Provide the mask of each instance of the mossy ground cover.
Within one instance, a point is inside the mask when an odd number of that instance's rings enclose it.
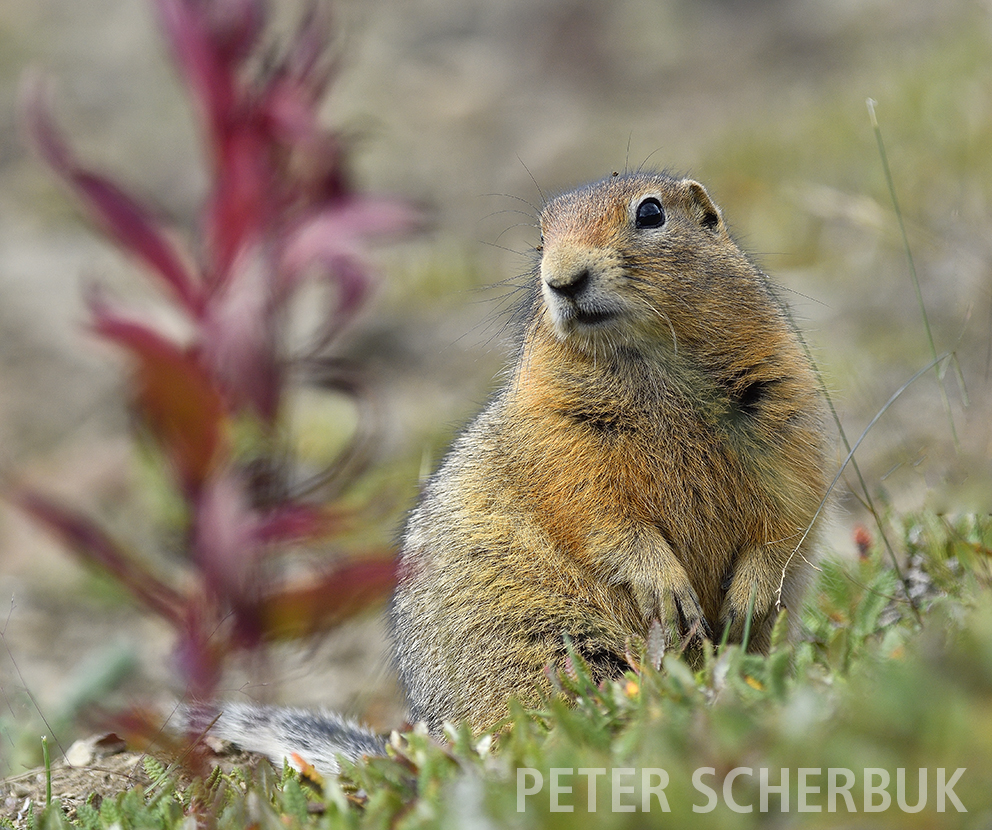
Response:
[[[855,562],[824,561],[796,644],[777,641],[768,656],[749,655],[736,646],[713,649],[695,671],[677,654],[655,641],[635,655],[625,677],[596,687],[578,660],[559,680],[559,693],[536,712],[517,708],[495,738],[452,729],[448,745],[438,745],[417,730],[395,738],[387,757],[350,765],[340,781],[313,782],[259,763],[194,781],[152,758],[144,764],[150,783],[77,807],[67,816],[56,799],[46,810],[40,802],[20,822],[26,827],[190,827],[194,821],[217,827],[574,827],[577,820],[598,827],[986,827],[992,818],[988,770],[992,761],[992,519],[927,515],[903,520],[890,529],[902,564],[897,572],[885,551],[873,547]]]

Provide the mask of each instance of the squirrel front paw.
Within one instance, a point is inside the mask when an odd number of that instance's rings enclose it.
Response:
[[[719,620],[721,638],[732,643],[743,643],[747,637],[747,648],[752,651],[766,651],[769,644],[770,633],[776,614],[775,579],[749,576],[740,567],[729,586],[721,608]]]
[[[711,636],[710,627],[704,615],[696,593],[687,579],[684,583],[666,588],[653,588],[646,590],[635,589],[637,600],[645,619],[649,621],[657,620],[669,644],[679,644],[683,647],[695,647]]]

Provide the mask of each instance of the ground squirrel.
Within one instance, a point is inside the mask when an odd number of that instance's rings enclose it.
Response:
[[[436,732],[444,721],[468,721],[476,730],[490,727],[505,715],[511,695],[533,705],[549,686],[544,667],[560,668],[566,655],[564,635],[602,678],[624,671],[626,650],[656,619],[673,639],[724,635],[739,643],[753,601],[752,649],[767,650],[780,583],[782,604],[796,611],[817,539],[815,519],[827,489],[824,431],[817,380],[798,335],[768,280],[731,239],[718,208],[697,181],[642,173],[617,175],[550,200],[540,215],[541,240],[522,339],[507,384],[459,438],[427,486],[408,523],[392,617],[398,670],[411,698],[412,716]]]
[[[438,735],[444,721],[466,721],[476,730],[488,729],[506,715],[509,697],[533,705],[550,686],[545,667],[562,668],[567,637],[600,677],[616,676],[627,668],[625,653],[658,620],[671,642],[742,637],[749,608],[753,608],[749,646],[767,650],[777,602],[796,612],[817,543],[819,509],[827,490],[825,437],[818,383],[802,343],[767,278],[732,241],[719,209],[696,181],[640,172],[613,176],[550,200],[540,215],[541,239],[517,355],[505,385],[455,442],[411,513],[402,544],[400,579],[391,610],[396,664],[411,701],[411,717]],[[298,718],[287,731],[285,711],[233,712],[229,737],[248,721],[251,731],[282,732],[287,744],[318,733],[348,738],[346,725]],[[364,746],[365,734],[338,743]]]

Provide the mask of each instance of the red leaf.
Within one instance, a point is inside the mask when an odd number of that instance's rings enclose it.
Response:
[[[255,117],[254,107],[239,79],[239,64],[255,41],[264,23],[264,11],[258,0],[228,0],[223,7],[193,0],[156,0],[163,26],[171,42],[175,60],[187,80],[205,124],[213,168],[214,184],[205,217],[209,257],[208,278],[213,285],[225,283],[230,268],[240,252],[253,243],[267,213],[272,195],[268,142]]]
[[[234,277],[213,296],[200,325],[201,358],[221,387],[232,409],[248,409],[266,424],[271,424],[278,413],[285,376],[278,348],[278,324],[280,320],[271,282],[270,265],[264,254],[247,253],[236,263]]]
[[[332,531],[340,521],[340,515],[327,509],[310,505],[286,503],[271,511],[261,518],[257,530],[258,541],[263,544],[296,541],[320,537]]]
[[[194,699],[207,700],[214,693],[220,678],[224,661],[231,647],[231,643],[223,634],[223,627],[218,617],[219,607],[204,595],[194,597],[185,606],[185,614],[173,657],[187,683],[186,691]]]
[[[217,463],[224,437],[225,410],[224,401],[215,385],[195,356],[142,324],[117,316],[105,308],[95,307],[95,330],[103,336],[123,346],[137,359],[136,378],[136,402],[144,419],[171,459],[184,486],[191,491],[196,491]]]
[[[261,0],[212,0],[204,6],[202,12],[209,17],[208,24],[212,42],[219,53],[229,63],[239,62],[249,56],[252,49],[256,44],[265,24],[266,12]]]
[[[329,20],[324,6],[311,6],[281,62],[267,80],[258,97],[259,115],[272,125],[273,133],[288,146],[313,148],[328,137],[319,117],[319,104],[333,75],[334,63],[327,58]]]
[[[95,216],[111,238],[127,252],[141,260],[169,286],[188,312],[195,315],[201,307],[202,297],[200,287],[184,263],[181,255],[162,232],[158,220],[133,198],[109,180],[80,166],[59,134],[44,104],[38,81],[32,81],[25,97],[24,111],[30,133],[36,146],[49,165],[72,185],[89,211]]]
[[[178,627],[182,622],[185,597],[156,577],[90,519],[42,495],[29,491],[14,493],[13,499],[22,509],[58,536],[65,545],[86,561],[103,568],[112,575],[142,603]]]
[[[229,602],[238,602],[251,591],[253,578],[257,578],[257,514],[249,503],[242,482],[227,470],[220,470],[203,483],[194,510],[195,523],[192,544],[197,566],[215,595]]]
[[[320,206],[296,226],[285,247],[283,265],[294,274],[314,261],[351,254],[355,246],[367,236],[404,233],[414,229],[418,223],[417,212],[397,200],[386,197],[348,196],[339,201]]]
[[[251,506],[244,481],[229,471],[221,470],[210,477],[202,487],[196,503],[193,544],[197,565],[206,577],[211,590],[219,597],[234,603],[243,602],[264,586],[259,583],[259,558],[270,545],[315,538],[332,530],[340,519],[340,514],[314,505],[284,502],[264,513]]]
[[[126,709],[109,713],[99,708],[87,715],[104,728],[111,728],[122,734],[127,748],[141,752],[153,752],[158,756],[177,761],[185,771],[205,779],[216,765],[215,756],[202,740],[202,734],[191,730],[179,731],[175,722],[163,724],[162,712],[159,707],[136,704]]]
[[[215,288],[228,283],[232,269],[241,254],[258,242],[272,214],[281,206],[281,197],[270,164],[270,144],[254,123],[239,123],[229,128],[218,140],[214,188],[205,216],[208,247],[211,254],[210,281]]]
[[[237,104],[236,77],[231,62],[245,54],[246,44],[242,41],[235,50],[227,40],[228,34],[212,32],[206,12],[208,4],[186,0],[155,0],[163,27],[170,41],[174,57],[180,70],[186,78],[208,127],[208,133],[215,153],[219,152],[219,139],[225,133]],[[242,38],[256,38],[261,26],[260,20],[254,20],[241,33]]]
[[[319,580],[297,588],[289,588],[264,598],[261,609],[266,639],[276,640],[297,638],[332,628],[344,620],[364,611],[385,598],[393,589],[396,579],[396,563],[394,559],[369,555],[345,564]]]
[[[282,65],[284,72],[311,87],[314,101],[322,95],[330,74],[330,66],[321,72],[320,61],[326,55],[330,36],[330,15],[326,4],[322,5],[311,4],[296,33],[290,42],[290,47]]]
[[[334,323],[336,328],[361,305],[371,288],[371,281],[361,253],[361,238],[368,236],[409,231],[416,226],[416,213],[392,198],[349,197],[339,203],[322,207],[296,226],[284,246],[281,267],[283,277],[290,289],[314,265],[325,270],[325,279],[339,288]]]
[[[317,117],[318,107],[312,90],[293,78],[277,78],[270,82],[259,102],[259,115],[271,135],[281,143],[299,150],[315,150],[322,144],[328,143],[328,137]]]

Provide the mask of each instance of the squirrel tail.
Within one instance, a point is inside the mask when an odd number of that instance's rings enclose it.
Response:
[[[324,776],[336,776],[341,770],[339,755],[355,762],[365,756],[385,755],[386,740],[369,729],[332,712],[246,703],[226,702],[218,709],[197,705],[179,708],[176,719],[181,727],[192,733],[206,733],[232,743],[244,750],[265,755],[278,766],[287,760],[299,770],[309,764]]]

